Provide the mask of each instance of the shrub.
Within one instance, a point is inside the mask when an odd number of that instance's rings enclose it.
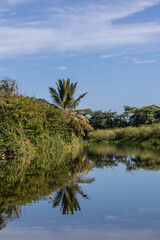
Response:
[[[67,117],[62,111],[56,108],[47,102],[43,100],[39,100],[35,98],[14,95],[5,97],[5,104],[1,104],[0,107],[0,152],[4,152],[8,155],[12,155],[20,153],[25,152],[25,148],[26,149],[40,148],[39,147],[44,140],[47,145],[51,144],[55,146],[52,148],[59,147],[72,142],[72,130],[68,122]]]
[[[133,127],[119,128],[103,130],[95,130],[95,131],[88,134],[88,138],[92,140],[98,141],[102,141],[106,140],[111,141],[121,141],[131,143],[143,143],[143,145],[149,145],[160,146],[160,124],[158,123],[159,124],[147,125],[143,125],[139,127]]]

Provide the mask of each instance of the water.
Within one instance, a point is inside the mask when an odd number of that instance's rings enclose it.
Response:
[[[75,151],[69,154],[60,154],[57,156],[47,153],[34,159],[17,159],[10,161],[0,161],[0,239],[7,240],[27,240],[32,239],[39,240],[84,239],[101,240],[105,239],[112,240],[152,240],[160,240],[160,152],[155,150],[146,150],[134,147],[96,144],[80,150]]]

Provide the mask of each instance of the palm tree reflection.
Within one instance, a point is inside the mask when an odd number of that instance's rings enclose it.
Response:
[[[63,188],[58,190],[56,193],[55,199],[53,201],[53,207],[57,207],[58,206],[61,204],[61,206],[60,211],[61,211],[63,215],[68,214],[74,214],[74,211],[81,210],[79,203],[77,199],[77,193],[79,193],[83,198],[88,199],[89,199],[87,195],[83,193],[80,186],[78,186],[78,184],[73,183],[69,186],[67,186]]]
[[[86,157],[84,154],[83,156],[79,156],[76,160],[76,168],[74,165],[74,168],[69,173],[69,183],[65,186],[64,186],[60,189],[57,190],[55,196],[53,200],[53,206],[54,208],[60,206],[60,211],[61,211],[63,215],[74,214],[74,212],[78,210],[81,211],[81,208],[79,202],[77,198],[78,194],[83,198],[86,199],[90,199],[83,191],[80,185],[78,184],[90,184],[96,179],[92,178],[87,178],[85,177],[89,172],[92,168],[95,162],[94,161],[90,162],[86,162]]]

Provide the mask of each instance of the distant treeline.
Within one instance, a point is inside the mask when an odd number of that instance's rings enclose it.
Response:
[[[95,129],[106,129],[119,128],[123,127],[132,126],[136,127],[142,125],[152,124],[160,122],[160,107],[159,107],[155,105],[150,105],[152,106],[145,106],[141,108],[126,106],[124,106],[124,112],[121,114],[117,114],[117,112],[114,112],[110,110],[108,111],[96,111],[92,113],[90,119],[90,123],[94,128]]]

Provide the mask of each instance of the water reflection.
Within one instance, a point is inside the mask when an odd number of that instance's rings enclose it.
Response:
[[[133,171],[141,169],[156,171],[160,169],[160,151],[152,150],[144,150],[144,149],[125,146],[108,145],[96,144],[92,144],[87,147],[67,154],[68,153],[54,155],[51,153],[45,153],[41,154],[34,159],[18,159],[7,161],[0,161],[0,229],[6,227],[8,220],[18,218],[21,216],[22,206],[28,203],[42,199],[46,199],[51,202],[52,208],[58,208],[63,215],[73,214],[77,211],[81,211],[81,199],[89,200],[90,196],[83,189],[83,184],[92,184],[95,179],[87,177],[87,174],[94,168],[117,168],[120,162],[125,166],[127,171]]]
[[[66,186],[58,190],[57,189],[56,195],[53,201],[53,207],[57,207],[57,206],[61,205],[60,211],[61,211],[63,215],[68,214],[74,214],[74,211],[81,210],[81,208],[77,198],[77,194],[79,193],[83,198],[88,199],[90,198],[85,194],[83,192],[81,188],[78,184],[72,183],[68,186]]]
[[[79,151],[67,154],[53,155],[53,154],[49,157],[45,155],[41,156],[41,155],[36,158],[32,160],[21,159],[17,159],[9,161],[1,161],[0,176],[0,229],[5,227],[8,219],[12,219],[20,217],[21,212],[21,206],[31,202],[46,198],[51,192],[57,191],[55,199],[53,201],[53,207],[59,206],[61,202],[61,210],[63,214],[74,214],[74,211],[81,209],[79,203],[77,199],[77,194],[79,194],[86,199],[90,198],[85,194],[83,192],[79,184],[86,183],[92,183],[94,180],[94,178],[87,178],[85,177],[88,173],[94,166],[94,161],[87,160],[87,155],[83,151]]]
[[[93,167],[94,163],[94,161],[87,161],[87,156],[84,152],[76,158],[76,163],[69,173],[69,180],[68,184],[57,190],[56,194],[53,200],[53,206],[54,208],[60,205],[61,205],[60,210],[61,211],[63,215],[68,214],[74,214],[74,211],[81,210],[81,208],[77,197],[78,193],[82,198],[89,199],[89,197],[83,191],[80,185],[78,184],[90,184],[96,179],[92,178],[86,178],[86,176]]]
[[[21,206],[15,205],[11,206],[13,205],[8,205],[8,203],[2,202],[0,204],[0,230],[4,228],[5,226],[6,228],[7,222],[8,219],[12,220],[16,218],[20,218],[19,217],[21,213]]]
[[[130,146],[124,145],[116,145],[96,144],[91,144],[88,148],[88,152],[90,153],[90,157],[95,156],[96,160],[95,166],[98,168],[109,167],[113,167],[118,166],[119,162],[125,164],[126,168],[127,171],[131,171],[140,169],[156,171],[160,169],[160,151],[144,149],[137,147]]]

